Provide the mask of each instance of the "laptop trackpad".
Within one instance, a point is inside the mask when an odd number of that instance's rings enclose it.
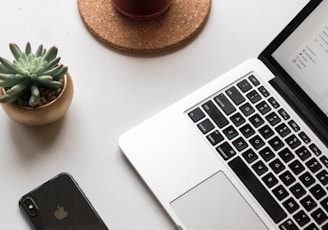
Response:
[[[171,206],[188,230],[198,230],[202,229],[211,230],[237,230],[244,229],[261,230],[268,229],[249,205],[243,198],[228,179],[224,173],[220,171],[175,200],[171,202]]]

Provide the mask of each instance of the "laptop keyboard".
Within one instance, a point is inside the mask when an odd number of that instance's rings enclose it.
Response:
[[[218,154],[238,177],[281,230],[295,230],[299,229],[312,230],[322,229],[328,230],[328,157],[317,146],[270,93],[266,89],[254,75],[250,75],[199,105],[188,112],[188,116]]]

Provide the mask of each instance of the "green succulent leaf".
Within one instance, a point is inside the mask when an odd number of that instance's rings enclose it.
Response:
[[[0,73],[0,80],[6,80],[4,81],[9,80],[7,81],[14,80],[20,80],[24,77],[20,74],[10,74]]]
[[[0,72],[0,86],[5,87],[11,87],[13,86],[24,79],[24,76],[23,76],[19,74],[1,74]]]
[[[40,57],[42,55],[43,51],[43,45],[40,45],[37,49],[35,55],[37,56],[35,57]]]
[[[10,43],[12,44],[9,45],[11,52],[17,61],[23,54],[23,53],[20,49],[17,44]]]
[[[27,67],[28,63],[28,56],[25,52],[21,57],[22,58],[20,58],[16,61],[25,67]]]
[[[3,65],[4,66],[12,72],[10,73],[15,73],[17,72],[21,74],[23,74],[23,72],[17,68],[9,61],[7,59],[0,57],[0,61]]]
[[[50,82],[43,84],[50,87],[57,88],[64,86],[63,85],[61,82],[57,81],[50,81]]]
[[[30,53],[29,55],[28,53],[27,59],[27,63],[25,63],[27,68],[31,68],[30,69],[34,66],[35,66],[35,64],[36,58],[34,54]]]
[[[13,71],[13,70],[6,67],[1,63],[0,64],[0,73],[7,73],[5,74],[15,73],[15,71]]]
[[[64,67],[65,66],[60,65],[58,66],[57,66],[49,70],[44,72],[43,74],[46,75],[56,76],[62,72]]]
[[[36,97],[40,97],[40,93],[39,88],[35,85],[34,84],[31,88],[31,94]]]
[[[57,81],[64,77],[64,76],[67,72],[68,71],[68,67],[64,66],[61,70],[61,71],[56,74],[53,75],[54,80],[58,80]]]
[[[54,67],[59,65],[59,62],[61,58],[60,57],[56,57],[56,58],[47,63],[45,68],[44,71],[47,71],[53,68]]]
[[[19,97],[21,97],[22,93],[12,94],[6,94],[8,93],[5,94],[1,96],[0,97],[0,103],[13,103],[18,100]]]
[[[43,59],[44,60],[49,62],[51,60],[55,58],[56,58],[58,51],[58,49],[54,46],[52,47],[44,54]]]
[[[30,54],[32,50],[31,47],[30,43],[28,42],[26,45],[25,50],[25,52],[28,56]]]
[[[36,77],[36,79],[35,80],[41,83],[45,84],[53,80],[53,77],[49,75],[43,75],[45,76],[40,76]]]
[[[29,85],[29,80],[25,80],[15,85],[5,92],[8,92],[6,93],[10,95],[19,93],[24,91]]]
[[[7,81],[3,80],[0,80],[0,86],[2,87],[9,88],[13,86],[19,82],[19,79],[18,81],[16,80]]]
[[[40,97],[34,95],[30,95],[32,96],[29,98],[29,104],[31,107],[35,107],[39,105],[40,101]]]

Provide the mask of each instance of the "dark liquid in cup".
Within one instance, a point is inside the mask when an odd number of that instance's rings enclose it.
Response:
[[[112,0],[112,2],[115,8],[120,12],[126,16],[132,19],[141,20],[147,20],[155,18],[159,16],[165,12],[169,7],[171,4],[172,0]]]

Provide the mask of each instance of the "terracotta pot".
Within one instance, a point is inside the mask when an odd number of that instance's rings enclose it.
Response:
[[[166,10],[167,11],[171,4],[173,0],[112,0],[113,5],[119,12],[133,20],[148,20],[156,18],[163,14]]]
[[[49,103],[35,108],[20,106],[15,104],[9,103],[1,103],[2,107],[8,116],[14,120],[25,125],[32,126],[36,126],[45,125],[53,122],[58,120],[64,116],[70,105],[73,97],[73,85],[71,77],[68,72],[64,77],[64,85],[62,90],[59,96],[54,100]],[[1,95],[5,93],[4,88],[0,88],[0,93]]]

